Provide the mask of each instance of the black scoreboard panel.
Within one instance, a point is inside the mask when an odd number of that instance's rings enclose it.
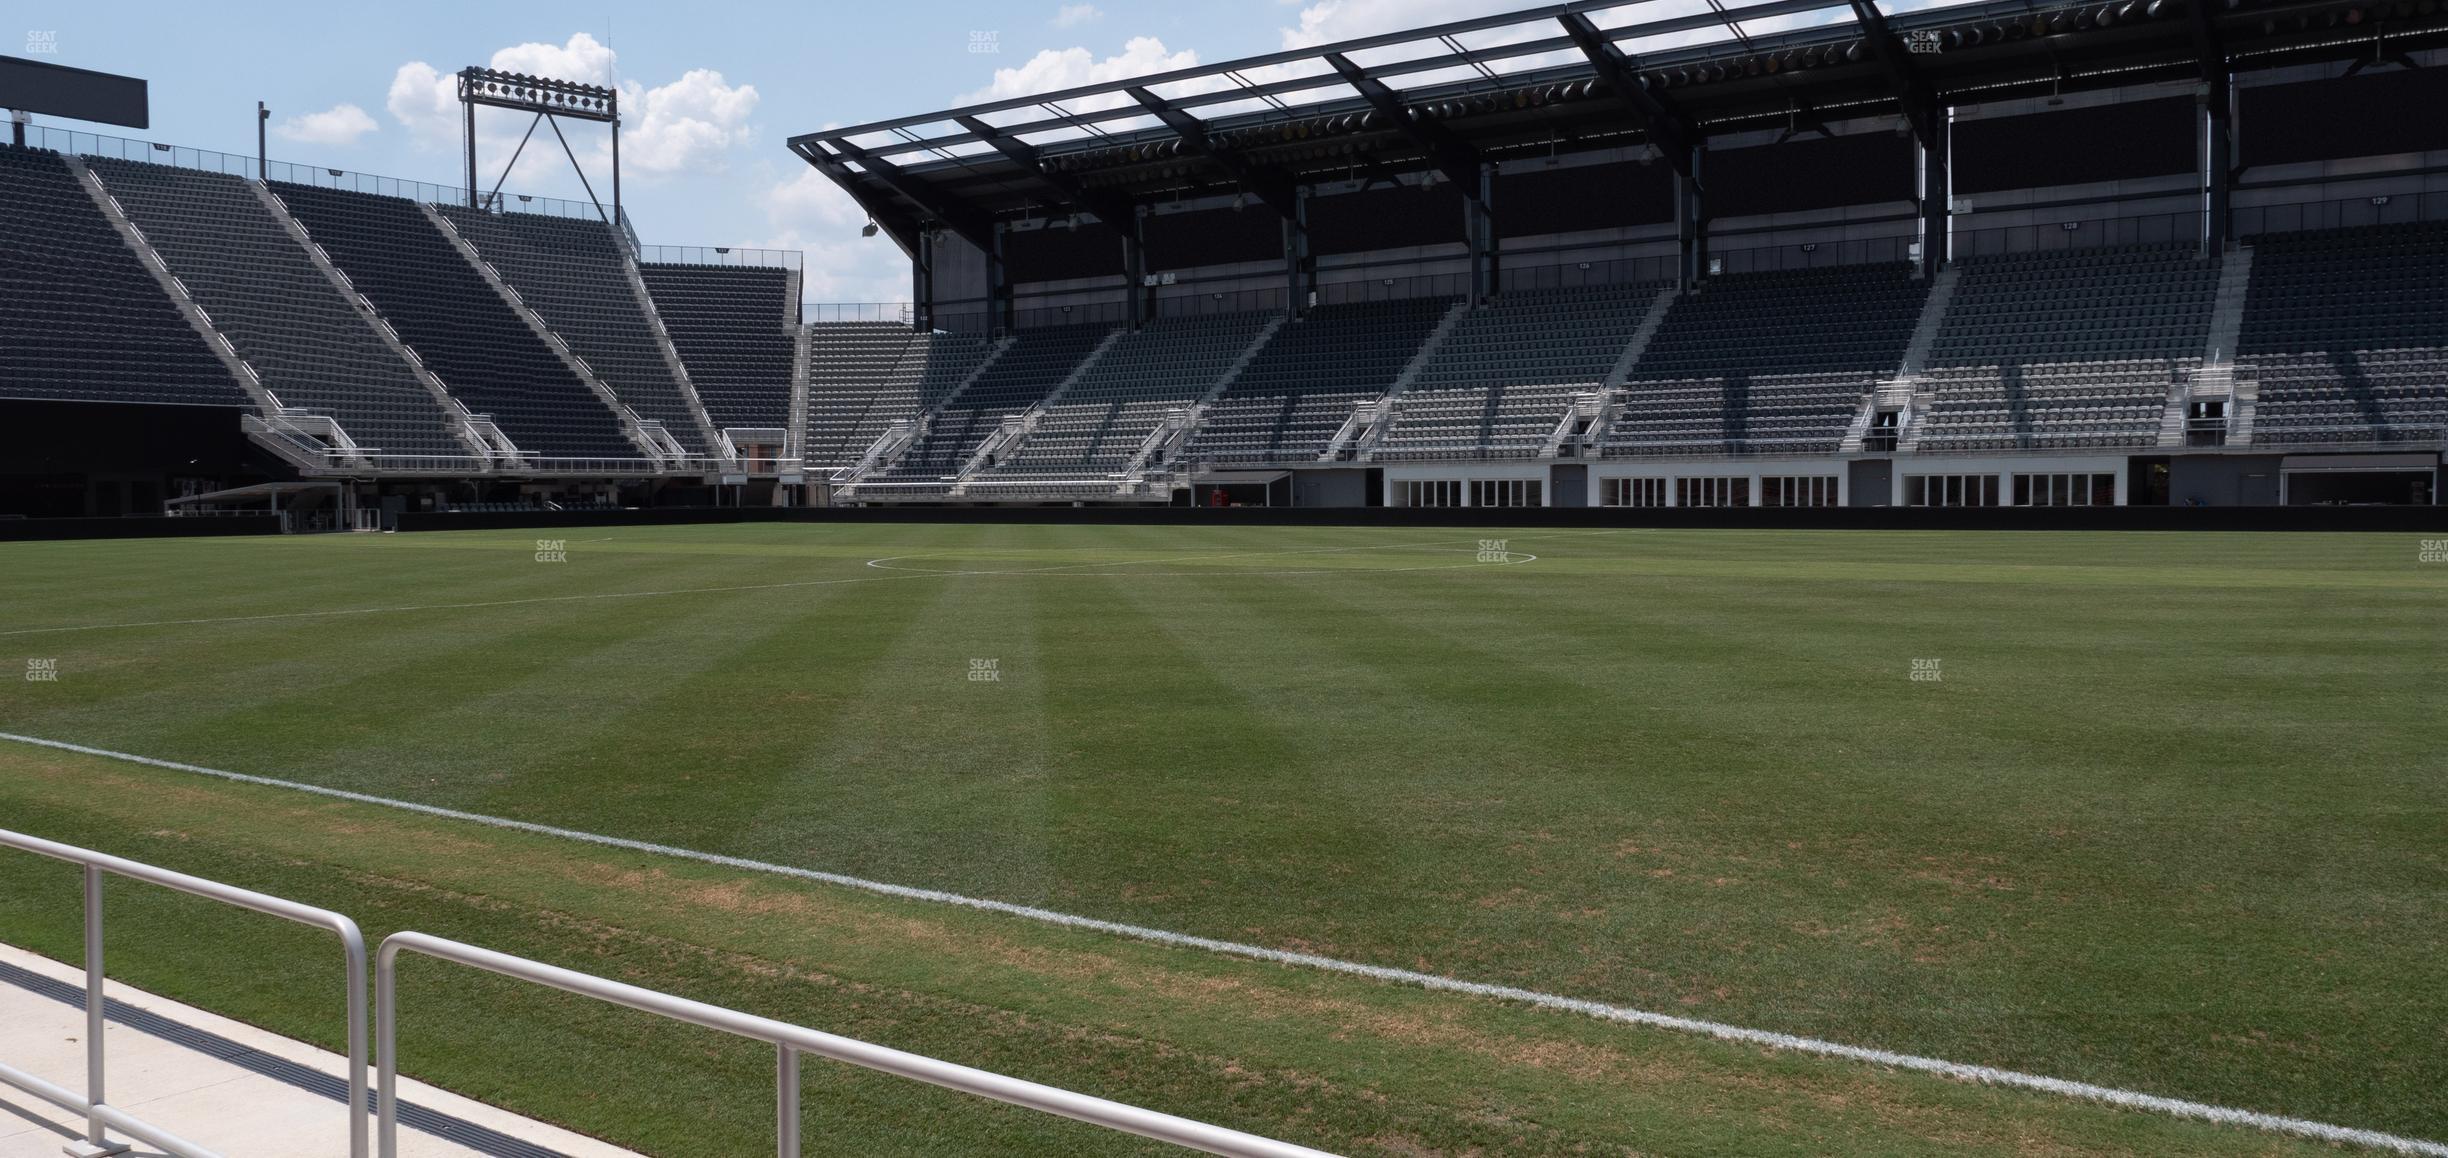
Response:
[[[2448,150],[2448,69],[2429,67],[2418,69],[2369,71],[2355,76],[2240,89],[2238,114],[2239,160],[2242,165],[2265,165],[2400,153]]]
[[[1952,137],[1953,192],[1972,194],[2191,173],[2198,168],[2198,104],[2192,97],[2175,97],[1956,122]]]
[[[1283,254],[1283,217],[1273,208],[1251,197],[1241,209],[1226,208],[1148,215],[1141,226],[1151,269],[1172,270],[1260,261],[1281,261]]]
[[[1010,281],[1017,283],[1119,276],[1124,272],[1121,234],[1100,224],[1084,223],[1075,228],[1059,223],[1040,229],[1008,232],[1003,238],[1003,251]]]
[[[1535,167],[1499,174],[1493,198],[1499,237],[1511,237],[1600,230],[1655,224],[1672,220],[1673,171],[1663,160],[1646,163],[1624,162],[1568,167]]]
[[[1894,132],[1873,132],[1834,137],[1802,136],[1780,144],[1707,151],[1703,156],[1701,175],[1709,217],[1718,218],[1802,211],[1911,200],[1915,191],[1914,148],[1910,138]]]
[[[1451,181],[1425,187],[1406,185],[1374,188],[1360,192],[1310,198],[1307,208],[1310,244],[1313,254],[1340,254],[1465,241],[1464,195]]]
[[[149,104],[146,80],[68,67],[18,57],[0,56],[0,108],[140,129],[149,128]]]

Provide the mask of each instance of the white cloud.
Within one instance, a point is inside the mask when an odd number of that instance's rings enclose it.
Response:
[[[346,146],[355,144],[364,135],[378,131],[380,125],[364,110],[355,104],[343,103],[325,111],[289,117],[274,128],[274,132],[286,140],[325,146]]]
[[[609,86],[615,81],[616,52],[587,33],[579,32],[562,45],[531,42],[504,48],[494,53],[489,63],[495,69],[585,84]]]
[[[1198,65],[1199,59],[1195,51],[1170,52],[1158,37],[1145,36],[1130,38],[1120,54],[1099,58],[1086,47],[1042,50],[1020,67],[997,69],[990,85],[957,99],[965,104],[1040,93],[1075,86],[1109,82]]]
[[[423,61],[411,61],[397,68],[388,96],[386,109],[422,144],[456,142],[460,129],[455,73],[444,72]],[[616,53],[582,31],[561,45],[533,42],[506,47],[493,53],[488,66],[497,69],[607,87],[615,82]]]
[[[423,61],[416,61],[404,64],[397,70],[387,95],[386,110],[422,144],[455,139],[457,132],[457,103],[455,81]]]
[[[802,290],[804,299],[817,302],[905,302],[911,295],[909,260],[888,236],[862,237],[859,232],[867,219],[864,211],[834,183],[810,167],[767,186],[759,196],[772,231],[766,238],[748,244],[754,248],[798,249],[805,253]]]
[[[754,85],[730,86],[721,72],[696,68],[670,84],[650,89],[625,85],[622,95],[628,124],[624,132],[624,165],[652,173],[674,172],[707,166],[735,146],[749,144],[752,133],[747,121],[760,99]]]
[[[1094,4],[1086,3],[1061,5],[1051,24],[1057,28],[1068,28],[1100,19],[1104,15]]]
[[[623,166],[632,173],[663,174],[717,166],[727,152],[752,140],[749,122],[760,97],[753,85],[731,85],[720,71],[695,69],[660,87],[619,80],[617,52],[582,31],[560,44],[533,42],[506,47],[493,53],[488,66],[506,71],[619,88],[623,107]],[[455,75],[413,60],[396,69],[385,107],[419,145],[458,148],[462,132]],[[481,111],[477,119],[481,153],[503,158],[528,128],[526,116]],[[530,149],[521,156],[518,177],[561,186],[549,163],[555,150]],[[592,171],[609,163],[609,134],[593,142],[572,140]]]
[[[1298,26],[1281,29],[1283,48],[1297,49],[1384,33],[1411,29],[1531,7],[1520,0],[1321,0],[1300,10]],[[1552,23],[1541,34],[1552,34]]]

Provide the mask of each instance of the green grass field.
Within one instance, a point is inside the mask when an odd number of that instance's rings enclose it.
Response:
[[[1706,532],[765,524],[736,527],[0,545],[0,730],[1190,933],[2424,1138],[2448,1140],[2448,573],[2401,536]],[[2281,1137],[1112,937],[0,742],[0,824],[346,910],[374,936],[409,926],[1083,1090],[1352,1153],[2294,1153],[2314,1146]],[[765,1051],[425,965],[410,972],[405,1059],[417,1076],[658,1154],[741,1154],[771,1147]],[[298,1037],[338,1041],[331,970],[271,965],[262,950],[328,951],[310,934],[116,886],[116,975]],[[809,1129],[840,1153],[1142,1152],[1096,1132],[811,1062]],[[73,872],[0,854],[0,940],[78,960]],[[538,562],[537,534],[568,537],[566,562]],[[26,659],[56,660],[56,682],[19,682]]]

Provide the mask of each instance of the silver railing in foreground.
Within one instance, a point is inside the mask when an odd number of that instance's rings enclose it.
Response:
[[[777,1155],[796,1158],[801,1154],[799,1054],[807,1053],[1206,1152],[1238,1158],[1332,1158],[1324,1152],[768,1019],[416,932],[397,932],[383,941],[376,956],[376,1054],[380,1158],[397,1158],[396,958],[405,950],[687,1023],[769,1043],[777,1048]]]
[[[86,1137],[74,1153],[94,1156],[125,1153],[127,1144],[108,1141],[106,1130],[115,1130],[180,1158],[218,1158],[213,1152],[151,1126],[107,1104],[105,1097],[105,1002],[102,907],[102,880],[105,873],[142,881],[217,902],[331,930],[341,939],[347,965],[350,1131],[350,1158],[369,1158],[366,1039],[366,947],[357,925],[347,916],[260,893],[72,846],[0,829],[0,845],[80,865],[84,876],[84,931],[87,1088],[83,1096],[2,1064],[0,1081],[88,1118]]]

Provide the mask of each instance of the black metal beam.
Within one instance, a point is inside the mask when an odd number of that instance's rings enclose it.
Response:
[[[1101,222],[1125,236],[1131,235],[1137,210],[1131,199],[1089,190],[1068,175],[1051,172],[1043,165],[1039,149],[1024,141],[1005,134],[978,118],[964,115],[956,118],[957,122],[1015,164],[1034,182],[1060,198],[1069,209],[1093,213]]]
[[[2195,51],[2203,78],[2215,84],[2222,83],[2227,73],[2226,60],[2210,10],[2210,4],[2196,2],[2188,5],[2188,21]]]
[[[1924,148],[1943,147],[1934,143],[1934,139],[1943,129],[1934,92],[1927,78],[1909,64],[1896,46],[1896,40],[1883,15],[1871,0],[1849,0],[1869,53],[1888,78],[1902,111]]]
[[[1289,221],[1298,217],[1293,181],[1278,172],[1255,166],[1236,153],[1216,145],[1206,132],[1203,122],[1143,87],[1125,86],[1124,91],[1177,134],[1186,150],[1205,158],[1223,170],[1244,188]]]
[[[1392,126],[1425,150],[1433,167],[1465,192],[1472,201],[1478,202],[1480,156],[1478,150],[1447,126],[1415,117],[1400,95],[1340,53],[1328,52],[1322,58]]]
[[[994,239],[991,216],[945,195],[937,185],[911,178],[892,163],[880,160],[845,142],[834,143],[842,158],[857,163],[864,173],[985,253],[993,253]],[[849,174],[849,170],[834,158],[819,161],[821,147],[811,143],[801,154],[867,206],[854,182],[846,181],[835,173]]]
[[[1560,3],[1211,64],[1135,78],[1128,83],[1145,87],[1208,81],[1201,91],[1181,95],[1175,102],[1185,108],[1290,94],[1316,87],[1319,76],[1297,70],[1285,79],[1259,83],[1214,84],[1215,79],[1315,61],[1327,53],[1347,55],[1369,49],[1437,44],[1439,48],[1371,66],[1370,74],[1381,79],[1535,57],[1571,47],[1562,37],[1506,37],[1483,48],[1454,51],[1439,42],[1445,38],[1541,23],[1562,14],[1635,9],[1648,0],[1568,0]],[[944,123],[959,115],[981,115],[1078,102],[1113,93],[1116,82],[1105,82],[1023,97],[1011,97],[950,110],[841,127],[810,135],[825,139],[857,137]],[[1652,37],[1722,27],[1734,20],[1754,21],[1842,8],[1845,0],[1765,0],[1730,13],[1712,10],[1619,25],[1608,31],[1612,38]],[[1005,126],[1003,131],[1016,135],[1089,125],[1135,115],[1126,104]],[[951,134],[879,147],[885,153],[972,143],[973,136]],[[1535,77],[1525,70],[1507,77],[1530,83],[1563,83],[1580,77]],[[1753,38],[1756,44],[1775,44],[1777,37]]]
[[[1570,12],[1558,18],[1568,36],[1590,62],[1598,78],[1641,123],[1641,127],[1686,181],[1696,176],[1690,169],[1691,145],[1697,136],[1689,120],[1656,94],[1650,92],[1635,63],[1584,15]]]
[[[2222,252],[2232,235],[2231,194],[2235,176],[2232,162],[2231,69],[2206,0],[2197,0],[2189,6],[2188,22],[2204,85],[2201,96],[2204,174],[2208,206],[2204,242],[2211,253]]]
[[[807,151],[795,150],[810,165],[841,188],[868,216],[885,233],[914,261],[924,260],[921,249],[926,228],[920,217],[882,191],[871,186],[863,177],[820,149],[812,146]]]

